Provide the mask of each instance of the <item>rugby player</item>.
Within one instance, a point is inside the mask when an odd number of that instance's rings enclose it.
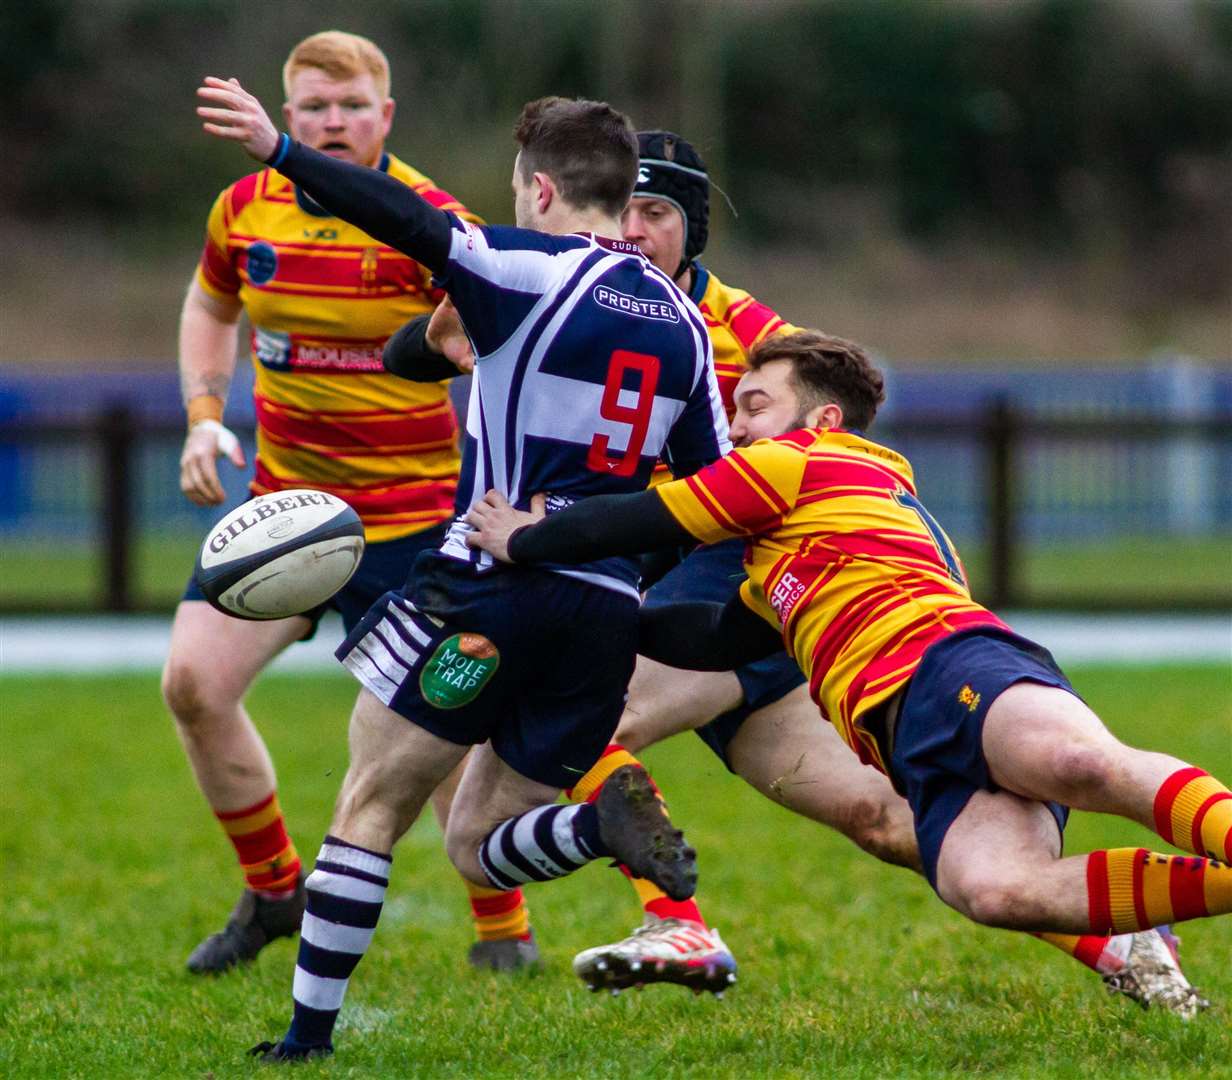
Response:
[[[553,805],[556,796],[592,767],[615,729],[635,656],[639,573],[632,559],[605,560],[570,568],[509,572],[466,544],[467,525],[460,513],[440,550],[417,558],[407,589],[382,596],[337,652],[363,685],[351,721],[351,762],[332,823],[311,876],[293,992],[294,1016],[284,1039],[253,1050],[276,1061],[331,1052],[332,1032],[349,977],[371,940],[387,885],[392,849],[428,796],[475,745],[448,818],[446,844],[454,863],[469,880],[503,889],[562,876],[597,858],[614,857],[676,899],[687,899],[696,885],[694,854],[671,824],[643,769],[630,765],[615,772],[594,804]],[[683,475],[731,449],[704,322],[675,284],[620,235],[619,214],[630,198],[637,171],[637,144],[627,119],[604,103],[547,98],[526,105],[514,133],[520,148],[511,177],[518,228],[479,228],[443,211],[379,172],[329,158],[277,132],[257,101],[236,82],[206,77],[198,110],[208,133],[235,142],[306,189],[314,199],[432,270],[471,332],[476,361],[457,505],[462,512],[492,484],[526,506],[531,492],[551,486],[559,505],[644,488],[657,459],[667,457]]]
[[[401,586],[415,553],[439,545],[452,510],[459,462],[456,421],[443,384],[410,384],[384,374],[380,358],[386,338],[410,317],[433,309],[440,296],[422,265],[325,211],[288,180],[267,169],[236,182],[219,195],[209,216],[205,247],[182,309],[179,360],[189,428],[181,459],[181,488],[190,500],[205,507],[224,501],[215,460],[222,453],[238,468],[246,464],[235,437],[222,425],[223,405],[234,370],[240,312],[249,314],[256,381],[257,448],[253,494],[303,486],[332,491],[356,508],[364,522],[368,545],[357,573],[329,605],[339,610],[348,631],[384,591]],[[187,968],[196,973],[216,973],[254,958],[269,940],[298,932],[305,902],[299,858],[283,821],[271,758],[242,701],[255,677],[288,645],[311,636],[324,609],[275,622],[245,622],[214,611],[191,582],[176,612],[162,688],[199,786],[234,847],[247,885],[225,929],[206,938],[190,955]],[[296,44],[284,66],[285,121],[297,139],[341,160],[378,168],[440,207],[477,222],[454,198],[383,148],[394,114],[387,59],[371,40],[330,30]],[[477,934],[469,959],[478,966],[509,968],[537,959],[522,894],[468,885]],[[447,812],[449,790],[434,800],[439,815]]]
[[[971,599],[957,553],[917,498],[910,466],[901,456],[862,437],[883,397],[881,377],[858,346],[809,331],[763,341],[738,387],[733,437],[742,448],[694,476],[636,496],[603,498],[550,518],[516,511],[495,491],[472,509],[469,542],[502,559],[528,565],[742,536],[749,538],[748,579],[729,604],[683,603],[644,610],[640,649],[673,666],[715,670],[786,647],[808,677],[811,697],[861,761],[887,775],[913,811],[919,853],[927,879],[946,903],[982,924],[1049,934],[1093,936],[1131,933],[1232,909],[1232,792],[1203,771],[1169,756],[1132,749],[1117,742],[1075,693],[1046,650],[1024,639]],[[1061,859],[1060,838],[1070,806],[1129,817],[1198,856],[1186,858],[1126,848]],[[1165,1007],[1189,1016],[1204,1004],[1190,986],[1174,981]],[[789,731],[783,749],[787,759],[796,756]]]
[[[682,731],[695,730],[726,766],[768,797],[799,814],[836,829],[881,860],[922,872],[910,808],[882,773],[864,766],[848,752],[831,724],[819,724],[800,669],[784,651],[727,672],[691,672],[639,657],[615,739],[591,772],[566,793],[575,800],[598,798],[605,777],[646,747]],[[710,180],[704,161],[688,141],[669,131],[639,131],[639,177],[622,219],[623,232],[699,306],[711,338],[718,382],[729,417],[735,418],[734,390],[747,368],[748,351],[769,336],[798,330],[744,291],[727,285],[699,261],[708,237]],[[676,902],[648,881],[633,880],[644,914],[644,924],[622,941],[585,950],[574,959],[575,972],[595,990],[666,981],[722,993],[737,964],[717,932],[705,924],[695,898]],[[1043,939],[1099,973],[1109,987],[1143,1004],[1189,1012],[1197,1000],[1179,967],[1177,940],[1167,927],[1134,935],[1040,935]],[[384,356],[387,367],[409,378],[440,378],[473,365],[464,329],[447,303],[395,334]],[[728,601],[743,580],[743,540],[733,539],[699,548],[650,587],[643,602],[650,607],[681,600]],[[660,465],[655,480],[671,478]]]

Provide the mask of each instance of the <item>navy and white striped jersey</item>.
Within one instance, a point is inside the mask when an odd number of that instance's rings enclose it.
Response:
[[[436,279],[449,293],[470,335],[476,358],[457,501],[458,514],[441,552],[484,568],[492,566],[491,556],[466,546],[463,514],[491,488],[501,491],[516,508],[527,509],[534,493],[549,493],[549,511],[588,496],[637,492],[645,488],[657,458],[686,471],[717,458],[730,450],[727,421],[714,374],[710,341],[700,312],[675,285],[630,243],[582,234],[555,236],[519,228],[478,226],[453,218],[447,267]],[[549,569],[636,596],[637,570],[633,560],[619,558]]]

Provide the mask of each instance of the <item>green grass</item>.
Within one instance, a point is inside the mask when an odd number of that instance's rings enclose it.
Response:
[[[1118,537],[1092,542],[1023,546],[1017,584],[1028,606],[1032,596],[1093,599],[1108,602],[1127,596],[1162,601],[1224,597],[1232,608],[1232,534],[1200,537]],[[102,570],[97,556],[87,544],[33,544],[8,540],[0,543],[0,604],[46,605],[52,601],[79,603],[102,593]],[[179,598],[192,567],[199,536],[141,534],[136,543],[133,565],[135,591],[140,601],[170,610]],[[977,546],[963,546],[963,557],[977,596],[988,575],[983,551]]]
[[[918,878],[874,862],[828,831],[789,815],[726,774],[696,739],[685,736],[648,753],[647,757],[702,857],[702,904],[741,960],[740,982],[722,1003],[663,986],[614,998],[586,993],[568,971],[575,950],[625,934],[641,914],[620,876],[597,866],[529,893],[547,969],[537,977],[482,976],[463,963],[470,936],[463,891],[447,866],[434,823],[421,820],[399,847],[382,926],[352,985],[334,1058],[295,1075],[497,1077],[792,1077],[1005,1076],[1232,1077],[1232,918],[1194,922],[1182,930],[1190,977],[1218,1004],[1190,1025],[1107,997],[1091,973],[1029,938],[975,928],[942,906]],[[278,941],[252,968],[215,981],[190,978],[181,965],[193,943],[220,924],[237,893],[238,879],[222,837],[192,784],[152,676],[0,679],[5,753],[0,756],[4,912],[0,924],[0,1075],[15,1077],[228,1077],[254,1074],[242,1050],[285,1029],[295,945]],[[1232,680],[1218,667],[1131,669],[1108,667],[1074,671],[1075,683],[1122,737],[1179,754],[1226,776],[1232,756]],[[346,764],[345,721],[355,688],[345,676],[266,677],[250,698],[280,769],[282,799],[302,853],[311,860]],[[1067,839],[1070,852],[1108,845],[1159,844],[1144,829],[1109,818],[1076,814]]]

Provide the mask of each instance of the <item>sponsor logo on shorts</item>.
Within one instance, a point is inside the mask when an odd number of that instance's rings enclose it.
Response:
[[[969,684],[964,684],[959,693],[957,699],[959,703],[967,707],[968,711],[972,713],[978,708],[981,700],[981,695],[973,691]]]
[[[596,285],[592,291],[592,298],[599,305],[622,314],[658,321],[676,323],[680,321],[679,313],[673,304],[663,301],[644,299],[627,294],[603,285]]]
[[[499,652],[490,640],[480,634],[461,633],[453,635],[441,642],[423,667],[420,677],[420,687],[424,700],[432,706],[443,709],[454,709],[470,703],[476,698],[498,668],[500,660]]]

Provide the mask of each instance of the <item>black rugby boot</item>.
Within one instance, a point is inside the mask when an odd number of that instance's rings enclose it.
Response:
[[[195,974],[219,974],[238,965],[252,961],[267,943],[281,937],[289,937],[298,933],[306,905],[305,877],[301,872],[294,893],[286,900],[270,900],[246,888],[223,930],[210,935],[193,950],[187,961],[188,970]]]
[[[595,805],[599,820],[600,837],[614,859],[622,863],[636,876],[650,880],[674,900],[685,900],[693,895],[697,884],[696,851],[685,843],[683,833],[672,825],[663,802],[655,790],[645,769],[636,765],[626,765],[614,771],[603,785]]]

